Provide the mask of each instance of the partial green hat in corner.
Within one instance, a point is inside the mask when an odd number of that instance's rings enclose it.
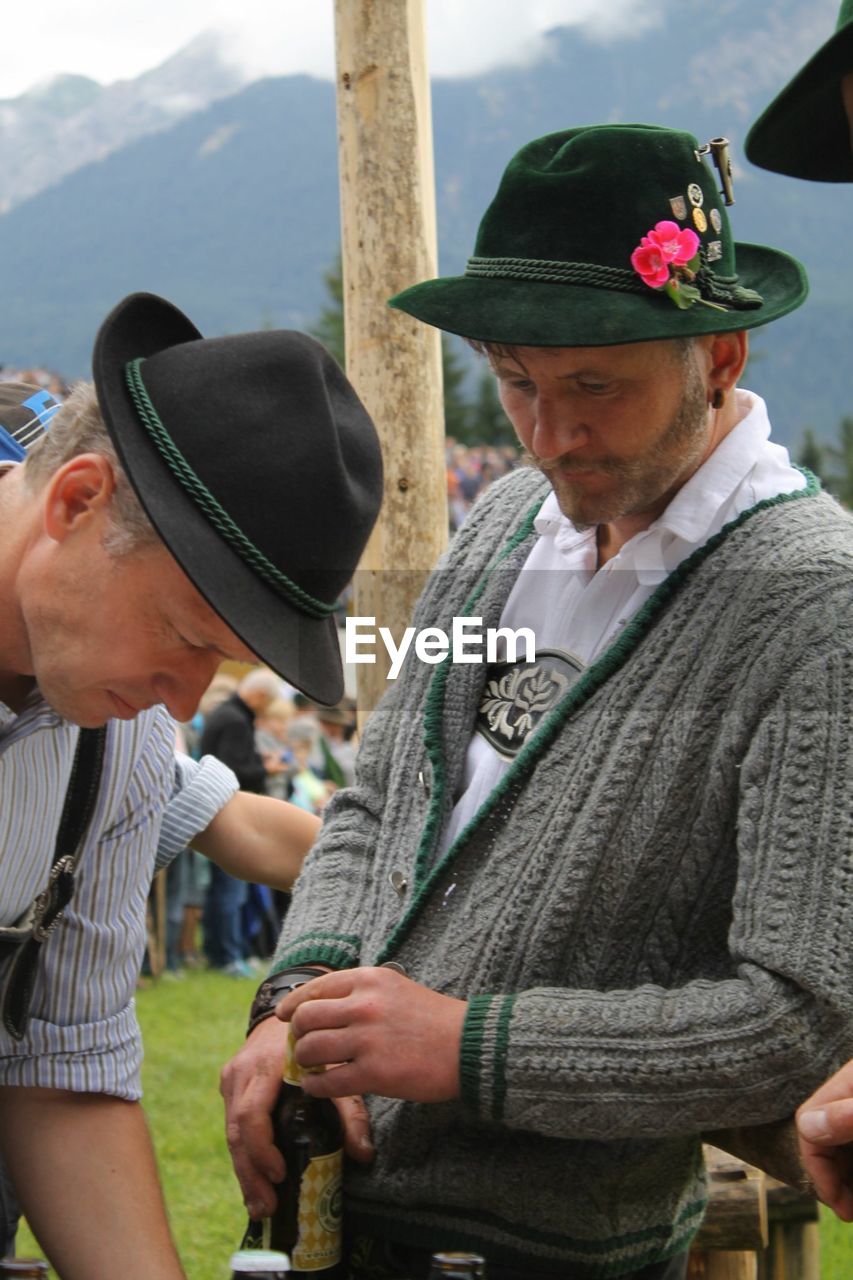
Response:
[[[853,182],[853,152],[851,148],[851,126],[842,100],[841,78],[853,69],[853,0],[842,1],[835,33],[814,55],[766,109],[749,131],[745,144],[746,156],[757,166],[786,175],[825,182]]]
[[[551,134],[527,144],[511,161],[479,228],[474,254],[462,276],[441,278],[414,285],[392,298],[389,304],[441,329],[477,340],[517,346],[586,346],[611,345],[752,328],[779,318],[804,302],[808,287],[804,269],[793,257],[772,248],[733,242],[723,199],[698,141],[687,133],[649,125],[596,125]]]

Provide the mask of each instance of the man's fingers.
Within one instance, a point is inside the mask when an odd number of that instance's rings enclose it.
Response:
[[[837,1149],[809,1149],[807,1144],[800,1148],[803,1163],[813,1183],[818,1199],[834,1211],[839,1218],[845,1221],[853,1220],[853,1193],[851,1189],[849,1177],[845,1179],[845,1170],[838,1158]]]
[[[370,1162],[376,1156],[370,1133],[369,1117],[363,1099],[359,1096],[348,1096],[334,1099],[343,1125],[345,1153],[351,1158],[362,1163]]]
[[[344,998],[351,993],[354,980],[353,975],[361,973],[361,970],[344,970],[329,973],[305,983],[291,992],[280,1001],[275,1010],[276,1017],[285,1022],[290,1022],[295,1011],[306,1002],[317,1000],[325,1001]]]
[[[255,1029],[238,1055],[223,1069],[220,1088],[225,1102],[225,1124],[226,1138],[234,1167],[248,1210],[253,1217],[261,1217],[271,1213],[277,1200],[273,1184],[281,1181],[285,1173],[283,1159],[273,1144],[271,1114],[280,1086],[287,1030],[276,1019],[268,1019]]]
[[[319,1072],[306,1074],[302,1081],[302,1089],[312,1097],[331,1098],[338,1102],[350,1095],[359,1095],[362,1091],[360,1085],[361,1074],[354,1063],[345,1062],[338,1065],[332,1065]]]
[[[231,1155],[234,1171],[240,1185],[244,1201],[251,1218],[258,1219],[267,1216],[274,1210],[276,1203],[276,1192],[273,1184],[280,1182],[285,1175],[284,1160],[272,1141],[272,1127],[268,1117],[266,1126],[260,1126],[248,1145],[245,1132],[237,1122],[226,1120],[226,1138]],[[260,1166],[254,1162],[258,1153],[262,1162]],[[250,1148],[256,1154],[250,1156]]]
[[[798,1111],[796,1120],[799,1133],[806,1141],[817,1145],[836,1146],[853,1142],[853,1098],[848,1097],[841,1100],[827,1102],[818,1106],[808,1103]]]
[[[300,1033],[296,1048],[296,1057],[299,1064],[308,1069],[336,1065],[347,1062],[356,1056],[356,1042],[359,1036],[350,1027],[339,1030],[330,1030],[312,1031],[306,1035]]]
[[[336,999],[306,1000],[292,1013],[290,1021],[298,1041],[309,1033],[325,1029],[343,1028],[349,1025],[353,1018],[353,1009],[351,1001],[335,998]]]

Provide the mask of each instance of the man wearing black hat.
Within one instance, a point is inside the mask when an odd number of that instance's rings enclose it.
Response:
[[[312,697],[334,703],[343,685],[333,610],[373,524],[381,496],[381,465],[374,427],[336,364],[312,338],[285,330],[205,340],[185,316],[164,299],[140,293],[124,300],[105,321],[94,344],[94,387],[81,383],[51,419],[49,432],[36,444],[21,435],[53,406],[33,400],[26,422],[11,422],[0,394],[0,754],[4,801],[0,806],[4,874],[0,929],[0,1146],[28,1219],[64,1280],[86,1280],[117,1271],[140,1280],[182,1275],[168,1230],[139,1099],[140,1042],[132,1001],[144,942],[145,904],[162,826],[192,834],[212,818],[213,847],[231,839],[231,784],[204,764],[175,766],[173,719],[188,720],[223,658],[265,663]],[[318,502],[336,511],[319,536],[313,520]]]
[[[853,0],[842,0],[835,31],[769,105],[749,131],[744,147],[751,162],[771,171],[800,178],[830,182],[853,182]],[[853,1059],[800,1106],[797,1117],[800,1134],[801,1157],[821,1199],[846,1221],[853,1221]]]
[[[736,386],[747,357],[747,329],[785,315],[806,297],[801,266],[776,249],[734,243],[708,153],[729,183],[725,151],[680,132],[632,124],[573,129],[533,141],[512,160],[484,220],[465,275],[410,287],[391,304],[478,344],[494,368],[503,404],[533,464],[492,486],[472,511],[418,604],[414,626],[450,635],[458,618],[503,634],[504,652],[431,665],[412,657],[363,734],[356,787],[335,797],[286,919],[271,978],[259,994],[246,1047],[223,1076],[236,1169],[255,1215],[269,1209],[280,1170],[253,1109],[280,1054],[283,1031],[267,1013],[292,1022],[302,1064],[329,1068],[305,1079],[310,1094],[367,1096],[375,1159],[347,1170],[343,1187],[352,1276],[425,1276],[432,1248],[473,1249],[486,1256],[491,1280],[679,1276],[704,1210],[701,1132],[786,1116],[853,1040],[853,979],[847,945],[853,908],[840,851],[853,842],[847,742],[853,690],[853,522],[771,440],[764,402]],[[525,627],[536,635],[535,656],[512,653],[508,638]]]

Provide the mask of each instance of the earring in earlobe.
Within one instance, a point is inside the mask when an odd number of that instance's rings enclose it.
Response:
[[[725,398],[725,394],[721,388],[716,388],[713,393],[710,401],[711,407],[715,410],[720,410],[723,406]]]

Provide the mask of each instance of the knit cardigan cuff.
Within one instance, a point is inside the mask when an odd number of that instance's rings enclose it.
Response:
[[[506,1063],[511,1017],[516,995],[479,995],[469,999],[460,1048],[460,1090],[463,1103],[479,1114],[496,1121],[502,1120],[506,1093]]]
[[[324,931],[313,931],[301,935],[289,942],[275,956],[270,971],[271,975],[294,965],[314,964],[325,965],[335,969],[344,969],[359,966],[361,941],[357,935],[335,933]]]

